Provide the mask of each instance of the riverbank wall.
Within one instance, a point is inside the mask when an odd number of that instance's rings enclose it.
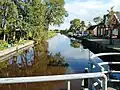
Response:
[[[34,46],[34,41],[30,40],[25,43],[12,47],[6,49],[2,51],[0,51],[0,62],[4,61],[8,58],[16,54],[17,53],[23,52],[23,51],[28,49]]]
[[[87,48],[95,54],[100,53],[105,53],[116,52],[120,52],[120,51],[112,48],[109,48],[107,44],[104,44],[100,42],[96,42],[99,40],[95,41],[97,40],[82,39],[82,43],[85,48]],[[120,56],[114,55],[116,56],[112,55],[110,56],[102,56],[98,57],[100,58],[105,62],[119,62],[120,60]],[[117,69],[118,71],[119,67],[118,69],[119,66],[117,65],[114,65],[110,66],[111,68],[116,70]]]

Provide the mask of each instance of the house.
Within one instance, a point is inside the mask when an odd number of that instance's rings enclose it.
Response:
[[[120,13],[115,13],[117,14],[114,14],[113,20],[113,24],[114,28],[113,26],[113,31],[112,32],[113,36],[117,36],[117,38],[120,38]]]
[[[94,25],[90,26],[87,30],[88,34],[90,34],[94,36],[97,36],[97,25]]]
[[[97,35],[96,36],[100,37],[104,37],[108,34],[109,34],[107,30],[109,30],[108,26],[106,25],[102,22],[98,24],[97,27]]]
[[[120,13],[114,13],[116,14],[112,15],[111,19],[109,15],[109,14],[104,15],[103,21],[97,25],[96,24],[96,29],[95,26],[90,26],[92,27],[88,28],[89,30],[92,29],[93,29],[91,32],[92,34],[98,37],[107,38],[111,38],[109,37],[116,38],[120,38]]]

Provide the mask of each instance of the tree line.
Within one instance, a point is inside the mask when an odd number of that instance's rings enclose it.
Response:
[[[64,4],[65,4],[64,0],[0,0],[0,39],[5,40],[3,41],[14,40],[20,40],[22,38],[26,39],[30,38],[35,39],[39,39],[39,40],[43,39],[47,37],[47,32],[49,28],[50,25],[59,25],[64,22],[64,17],[68,15],[66,9],[65,11]]]

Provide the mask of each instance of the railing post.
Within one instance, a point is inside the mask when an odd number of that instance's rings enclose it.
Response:
[[[70,90],[70,81],[68,81],[67,84],[67,90]]]
[[[88,78],[82,80],[84,80],[84,88],[88,88]],[[83,73],[88,73],[89,72],[87,67],[86,69],[85,67],[85,72]]]
[[[92,79],[90,77],[88,80],[88,89],[91,90],[92,90]],[[93,65],[90,61],[90,66],[88,71],[90,72],[88,73],[92,73]]]
[[[102,90],[107,90],[107,77],[104,73],[103,75],[103,79],[102,84]]]

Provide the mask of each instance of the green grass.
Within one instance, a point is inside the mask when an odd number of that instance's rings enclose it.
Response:
[[[19,46],[17,45],[23,44],[29,41],[30,40],[25,40],[21,39],[20,41],[15,41],[13,45],[12,43],[11,45],[7,43],[9,42],[1,40],[0,41],[0,51],[4,50],[10,47]]]
[[[26,43],[27,42],[29,41],[27,40],[22,39],[19,41],[15,41],[13,45],[11,46],[15,46]]]
[[[8,43],[6,41],[0,40],[0,51],[1,51],[7,48],[8,47]]]

